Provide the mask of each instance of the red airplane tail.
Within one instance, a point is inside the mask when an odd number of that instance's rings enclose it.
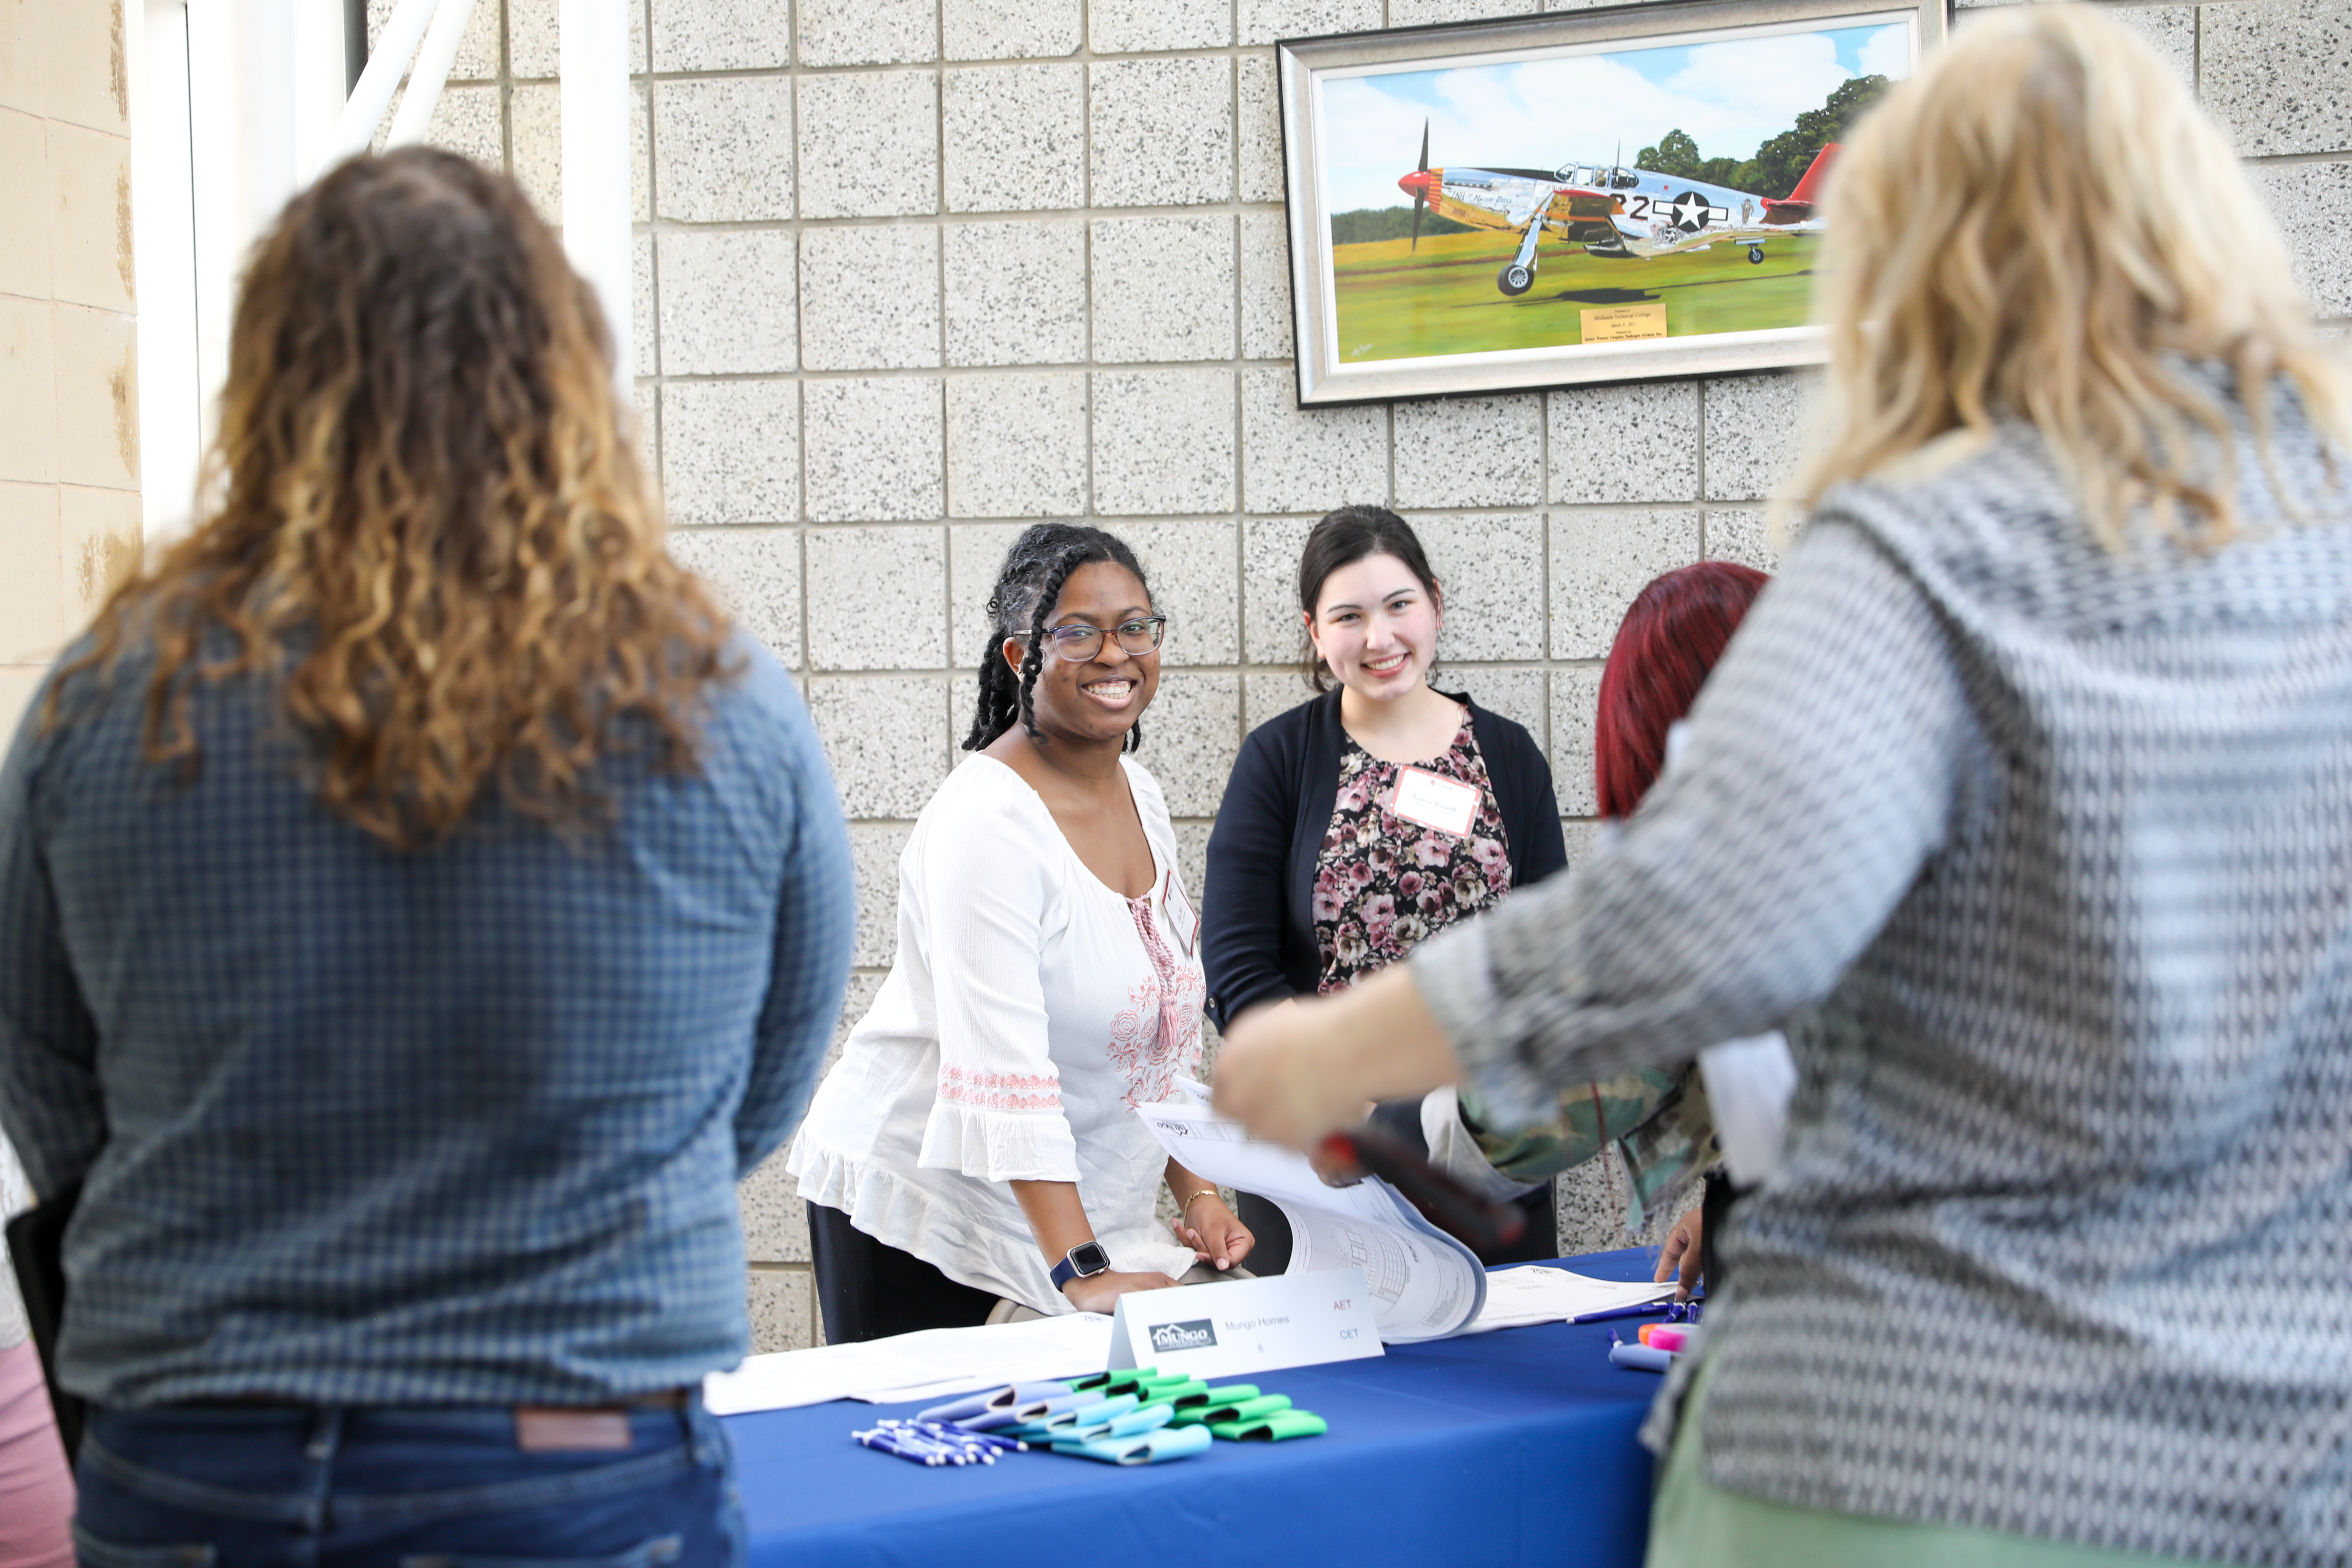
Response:
[[[1822,147],[1803,175],[1787,198],[1779,200],[1768,199],[1763,203],[1766,223],[1790,224],[1807,221],[1814,216],[1820,199],[1821,188],[1839,147],[1835,142]]]

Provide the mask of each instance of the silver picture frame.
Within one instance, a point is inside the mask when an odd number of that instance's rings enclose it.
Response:
[[[1655,0],[1610,8],[1280,41],[1276,56],[1298,404],[1307,407],[1749,372],[1819,363],[1826,357],[1824,334],[1813,325],[1386,357],[1353,362],[1343,353],[1327,166],[1325,94],[1337,83],[1367,77],[1728,42],[1838,29],[1906,25],[1910,47],[1906,73],[1946,39],[1951,24],[1947,0],[1874,5],[1865,0]],[[1517,255],[1528,268],[1513,275],[1508,257],[1496,285],[1507,294],[1513,280],[1524,293],[1539,264],[1533,253],[1549,225],[1540,217]],[[1717,229],[1730,239],[1686,240],[1683,248],[1745,247],[1738,233],[1759,235],[1754,258],[1780,231]],[[1622,187],[1641,171],[1614,163],[1581,172]],[[1415,192],[1414,249],[1420,248],[1421,192]],[[1421,174],[1431,170],[1424,121]],[[1581,249],[1557,238],[1562,225],[1549,224],[1555,247]],[[1593,151],[1563,147],[1562,156],[1597,156]],[[1802,203],[1772,200],[1766,209],[1801,207]]]

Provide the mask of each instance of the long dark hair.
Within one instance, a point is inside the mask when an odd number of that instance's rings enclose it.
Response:
[[[1394,512],[1378,506],[1350,505],[1331,511],[1314,527],[1303,547],[1297,582],[1302,611],[1311,618],[1326,581],[1335,572],[1377,553],[1394,556],[1409,567],[1435,604],[1443,599],[1421,543],[1408,523]],[[1318,693],[1328,691],[1329,672],[1302,626],[1301,673]]]
[[[1046,624],[1071,574],[1096,562],[1113,563],[1132,573],[1150,595],[1148,578],[1133,552],[1123,541],[1100,529],[1061,523],[1040,523],[1024,530],[1010,549],[987,603],[990,633],[979,672],[979,691],[974,718],[961,749],[974,752],[987,747],[1019,722],[1033,738],[1041,738],[1034,718],[1032,693],[1042,665]],[[1024,639],[1027,650],[1017,679],[1007,666],[1000,648],[1007,637]],[[1129,730],[1125,749],[1139,749],[1142,737],[1139,721]]]

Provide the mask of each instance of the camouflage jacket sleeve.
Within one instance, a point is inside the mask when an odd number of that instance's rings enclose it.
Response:
[[[1553,1120],[1510,1133],[1486,1129],[1473,1094],[1461,1090],[1460,1115],[1483,1152],[1500,1175],[1517,1183],[1538,1183],[1596,1156],[1607,1143],[1615,1142],[1633,1178],[1627,1217],[1628,1230],[1639,1230],[1649,1214],[1671,1202],[1686,1183],[1722,1160],[1710,1110],[1698,1074],[1687,1065],[1678,1071],[1638,1067],[1606,1080],[1581,1082],[1562,1092]]]

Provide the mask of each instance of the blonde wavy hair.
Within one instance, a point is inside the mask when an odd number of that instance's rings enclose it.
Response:
[[[600,762],[624,753],[671,772],[693,767],[710,683],[728,676],[727,622],[707,594],[664,553],[659,510],[622,421],[607,328],[594,300],[514,182],[446,153],[412,149],[346,162],[295,199],[257,249],[236,312],[219,437],[207,459],[206,492],[219,500],[197,530],[110,597],[84,649],[52,689],[47,722],[76,672],[152,648],[145,685],[144,754],[191,777],[203,760],[188,711],[194,685],[250,679],[268,693],[301,746],[303,777],[325,805],[394,850],[426,849],[449,837],[490,790],[520,813],[570,833],[610,816]]]
[[[2346,373],[2315,341],[2276,232],[2222,137],[2155,53],[2118,25],[2081,5],[2026,5],[1978,16],[1914,79],[1897,87],[1866,119],[1833,169],[1817,303],[1832,347],[1826,437],[1796,480],[1801,501],[1811,506],[1831,484],[1885,471],[1957,431],[1982,439],[2004,417],[2036,426],[2100,542],[2120,551],[2133,512],[2194,547],[2218,548],[2241,531],[2231,409],[2184,362],[2214,362],[2233,371],[2265,467],[2272,466],[2269,390],[2284,376],[2318,429],[2340,443],[2348,429]]]

